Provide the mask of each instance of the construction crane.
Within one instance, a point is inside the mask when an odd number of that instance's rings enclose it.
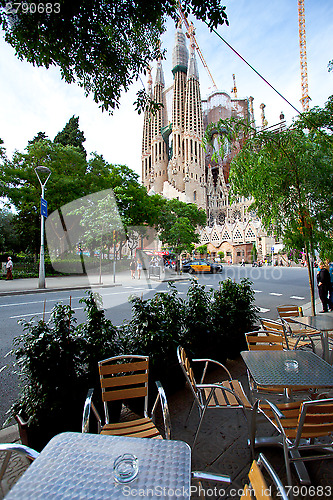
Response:
[[[299,33],[300,57],[301,78],[302,96],[301,101],[303,109],[303,112],[309,111],[309,104],[310,98],[308,94],[308,85],[307,62],[306,40],[305,23],[305,19],[304,0],[298,0],[298,11]]]
[[[235,74],[232,74],[233,80],[233,87],[230,92],[234,94],[234,98],[237,99],[237,88],[236,83]]]
[[[217,90],[217,87],[212,75],[204,58],[195,37],[195,29],[193,25],[193,23],[189,23],[181,7],[179,0],[178,1],[178,11],[182,20],[183,21],[187,31],[187,36],[192,39],[200,59],[208,74],[210,78],[213,85],[214,90]]]

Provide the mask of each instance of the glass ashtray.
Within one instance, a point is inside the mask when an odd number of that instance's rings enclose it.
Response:
[[[130,482],[134,480],[138,474],[139,469],[138,464],[138,459],[134,454],[127,453],[117,457],[114,462],[113,468],[115,481],[119,483],[126,483]]]
[[[289,372],[298,372],[298,362],[295,360],[289,359],[284,361],[285,370]]]

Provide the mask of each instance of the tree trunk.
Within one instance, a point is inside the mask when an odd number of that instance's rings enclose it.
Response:
[[[311,255],[311,258],[308,251],[308,247],[306,245],[305,249],[306,253],[306,259],[308,270],[309,284],[310,288],[311,304],[312,315],[316,316],[315,303],[314,283],[313,260]]]

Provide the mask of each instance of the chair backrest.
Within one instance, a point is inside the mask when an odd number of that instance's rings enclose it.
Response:
[[[102,395],[106,416],[108,415],[107,408],[107,402],[119,401],[135,398],[144,398],[144,413],[147,417],[148,401],[148,373],[149,357],[137,355],[124,355],[106,359],[98,363]]]
[[[249,351],[260,350],[283,350],[283,343],[284,337],[277,332],[273,333],[266,331],[254,331],[245,333],[245,336],[248,348]]]
[[[193,395],[198,402],[199,399],[199,393],[193,371],[191,367],[190,362],[183,347],[179,346],[178,346],[177,350],[177,354],[178,360],[187,381],[192,391]]]
[[[302,308],[296,305],[282,305],[277,307],[277,310],[279,317],[288,320],[289,318],[303,316]]]
[[[269,476],[271,484],[272,482],[277,490],[278,498],[284,500],[288,500],[288,495],[279,477],[264,455],[260,453],[258,459],[253,461],[248,475],[250,484],[245,486],[242,493],[241,500],[251,499],[255,498],[258,500],[273,500],[270,494],[271,488],[268,488],[267,483],[263,474],[262,469]],[[201,498],[205,499],[205,488],[202,487],[201,481],[205,481],[217,483],[221,483],[228,485],[224,488],[228,493],[228,487],[232,485],[232,482],[229,476],[200,471],[192,471],[192,478],[199,481],[199,494]]]
[[[263,318],[259,318],[261,325],[263,330],[271,332],[278,333],[282,335],[284,335],[284,328],[283,324],[279,321]]]
[[[298,422],[298,427],[296,430],[296,434],[295,443],[298,444],[301,438],[313,438],[327,436],[333,434],[333,398],[328,399],[323,399],[312,401],[304,401],[300,407]]]
[[[241,500],[252,498],[251,490],[253,490],[256,499],[272,500],[270,493],[270,488],[268,488],[267,483],[261,470],[264,469],[277,489],[279,497],[285,500],[289,500],[285,489],[280,479],[264,455],[259,454],[258,461],[254,460],[252,464],[248,475],[251,488],[245,484]]]

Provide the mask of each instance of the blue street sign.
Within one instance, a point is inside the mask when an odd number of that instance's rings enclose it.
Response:
[[[45,199],[41,198],[41,215],[45,217],[49,216],[48,215],[47,212],[47,201]]]
[[[274,252],[274,247],[271,247],[271,252]]]

